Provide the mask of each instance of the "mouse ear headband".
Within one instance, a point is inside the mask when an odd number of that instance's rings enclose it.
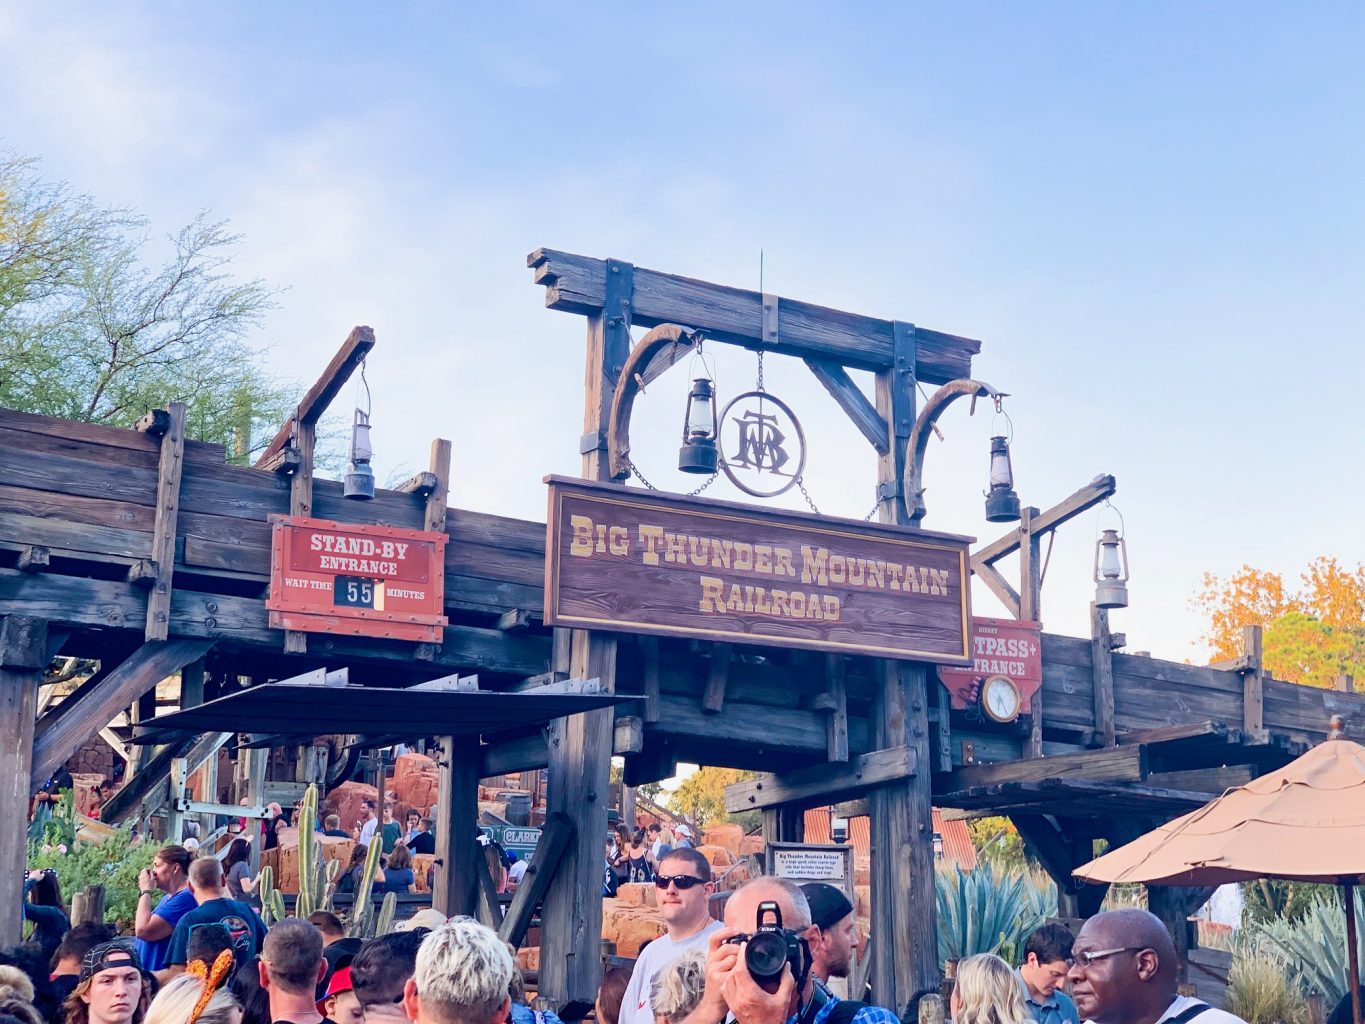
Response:
[[[233,952],[229,949],[219,952],[211,968],[202,960],[197,960],[187,966],[186,973],[203,981],[203,989],[187,1020],[187,1024],[194,1024],[204,1011],[212,997],[229,973],[233,964]]]

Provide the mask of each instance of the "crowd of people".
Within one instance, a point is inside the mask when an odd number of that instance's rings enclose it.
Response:
[[[365,941],[347,936],[341,921],[328,910],[277,922],[269,930],[240,892],[249,879],[232,880],[239,862],[168,845],[141,875],[133,938],[121,938],[105,923],[68,924],[51,872],[30,873],[24,910],[35,926],[28,945],[0,954],[0,1024],[552,1024],[560,1024],[553,1014],[530,1008],[512,949],[483,924],[423,909],[388,935]],[[603,1024],[897,1024],[896,1012],[862,1000],[863,991],[841,999],[831,982],[849,978],[859,940],[853,904],[839,887],[760,876],[730,892],[720,921],[710,915],[715,883],[709,861],[692,846],[680,842],[645,855],[665,933],[643,947],[632,968],[605,971],[594,1015]],[[1092,916],[1074,937],[1063,924],[1046,924],[1027,938],[1017,967],[990,953],[969,957],[958,963],[948,1008],[955,1024],[1242,1024],[1239,1018],[1177,993],[1178,955],[1164,924],[1144,910],[1118,910]],[[781,922],[786,959],[764,974],[753,962],[747,943],[768,917]],[[391,876],[411,871],[401,857],[405,836],[398,837],[388,862]],[[633,862],[649,838],[632,833],[621,854]],[[384,842],[378,819],[369,839]]]

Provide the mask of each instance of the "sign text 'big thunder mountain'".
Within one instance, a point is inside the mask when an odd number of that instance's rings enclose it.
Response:
[[[551,476],[547,527],[546,624],[782,646],[968,665],[968,538],[636,490],[614,485]]]

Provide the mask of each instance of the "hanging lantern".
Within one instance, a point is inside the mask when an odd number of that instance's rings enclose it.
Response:
[[[350,465],[345,477],[343,494],[345,498],[357,500],[369,500],[375,497],[375,478],[370,465],[373,455],[369,436],[370,428],[368,413],[358,408],[355,412],[349,451]]]
[[[717,472],[718,464],[716,403],[712,381],[704,376],[695,379],[688,397],[683,434],[683,443],[679,454],[678,469],[683,472],[698,474],[713,474]]]
[[[1020,520],[1020,501],[1013,488],[1013,479],[1008,440],[1005,436],[998,435],[991,437],[990,452],[990,488],[986,496],[985,508],[987,521],[995,523],[1012,522]]]
[[[1129,602],[1127,587],[1129,576],[1125,539],[1114,529],[1105,529],[1096,544],[1094,578],[1096,585],[1095,605],[1100,608],[1110,609],[1127,607]]]

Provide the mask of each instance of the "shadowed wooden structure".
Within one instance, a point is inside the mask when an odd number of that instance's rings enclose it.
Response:
[[[553,855],[503,926],[518,936],[543,894],[540,992],[574,1016],[591,1007],[599,979],[600,885],[610,756],[624,755],[629,785],[667,777],[681,760],[769,772],[729,794],[734,806],[762,808],[767,838],[799,842],[803,808],[851,800],[846,811],[870,814],[873,840],[873,987],[878,1001],[903,1011],[914,995],[937,985],[931,802],[967,814],[1009,814],[1062,887],[1064,915],[1093,913],[1104,890],[1077,887],[1069,871],[1090,858],[1095,838],[1129,838],[1323,739],[1332,714],[1358,734],[1365,725],[1365,698],[1277,682],[1264,674],[1255,632],[1237,663],[1213,669],[1129,655],[1097,608],[1090,638],[1042,634],[1043,683],[1032,716],[998,725],[952,708],[930,665],[917,661],[543,626],[546,525],[446,507],[451,443],[433,442],[429,470],[365,503],[344,500],[340,483],[312,477],[313,424],[375,336],[358,327],[256,469],[225,465],[223,448],[184,438],[185,408],[176,402],[129,431],[0,410],[0,668],[4,683],[0,722],[11,783],[0,791],[0,812],[22,820],[32,790],[74,751],[168,675],[183,673],[185,708],[307,672],[346,667],[351,684],[399,688],[445,678],[496,693],[554,694],[589,680],[604,694],[638,699],[537,725],[492,723],[473,741],[444,736],[437,906],[449,912],[475,912],[480,890],[465,817],[479,777],[548,766]],[[880,521],[910,523],[903,492],[917,381],[935,385],[971,377],[975,340],[558,251],[537,250],[528,260],[551,308],[584,315],[588,327],[582,477],[596,482],[620,479],[628,446],[629,390],[667,370],[698,330],[709,339],[802,358],[879,454]],[[444,629],[437,644],[270,629],[265,602],[271,571],[271,514],[444,532]],[[1038,540],[1115,490],[1114,479],[1102,476],[1049,510],[1026,508],[1020,526],[973,550],[970,566],[1018,619],[1039,620]],[[191,771],[228,739],[219,720],[185,718],[119,798],[147,809],[166,803],[173,761]],[[101,668],[72,697],[37,715],[44,668],[57,652],[98,660]],[[0,899],[18,903],[23,840],[9,840]],[[1195,892],[1153,892],[1153,905],[1176,931]],[[633,324],[669,335],[632,364]],[[296,743],[310,731],[274,723],[258,742]],[[399,737],[388,722],[368,745],[425,735],[420,715]],[[875,401],[854,385],[849,370],[875,373]],[[1024,564],[1015,585],[996,566],[1016,551]],[[0,942],[14,941],[17,914],[0,916]]]

